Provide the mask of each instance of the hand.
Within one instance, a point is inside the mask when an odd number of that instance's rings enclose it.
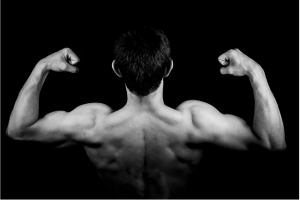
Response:
[[[219,62],[223,65],[229,65],[226,67],[224,67],[220,69],[221,74],[229,74],[237,76],[242,76],[250,74],[258,64],[250,58],[237,49],[233,50],[230,50],[218,57]]]
[[[67,48],[65,48],[53,54],[52,54],[45,58],[38,63],[44,65],[47,69],[55,71],[60,72],[64,71],[74,73],[79,71],[78,68],[77,68],[71,65],[78,63],[76,62],[79,62],[79,58],[73,53],[71,49]]]

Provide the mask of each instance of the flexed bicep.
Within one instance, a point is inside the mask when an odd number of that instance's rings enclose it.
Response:
[[[50,113],[44,117],[39,120],[31,126],[27,128],[22,130],[20,139],[27,140],[36,141],[46,143],[54,143],[59,144],[72,142],[73,143],[86,144],[98,142],[94,140],[96,133],[101,133],[103,126],[103,119],[112,111],[109,107],[103,104],[97,103],[99,104],[88,104],[82,105],[76,108],[70,112],[58,111]]]
[[[209,107],[204,108],[195,106],[191,111],[194,122],[198,125],[195,131],[201,141],[218,145],[228,148],[240,150],[246,150],[252,145],[264,146],[252,130],[243,119],[233,115],[220,113],[219,111],[211,106],[211,108]]]
[[[93,130],[95,126],[95,122],[96,116],[91,112],[83,112],[73,111],[69,113],[62,111],[56,111],[49,114],[42,118],[32,125],[22,130],[20,134],[20,139],[25,140],[34,141],[51,144],[55,144],[60,145],[66,143],[87,143],[92,138]]]

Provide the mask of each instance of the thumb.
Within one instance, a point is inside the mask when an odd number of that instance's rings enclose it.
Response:
[[[68,64],[67,65],[66,71],[73,73],[75,73],[79,72],[79,69],[78,68]]]
[[[223,67],[220,69],[220,73],[224,75],[225,74],[232,74],[233,69],[231,68],[233,67]]]
[[[226,67],[224,67],[220,69],[220,73],[224,75],[224,74],[228,74],[229,72],[228,73],[228,68]]]

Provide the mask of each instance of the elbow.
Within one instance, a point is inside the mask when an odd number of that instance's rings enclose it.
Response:
[[[268,150],[273,151],[282,151],[286,149],[287,147],[285,140],[281,141],[269,141],[267,145],[266,146]]]
[[[13,130],[9,129],[8,127],[6,131],[6,136],[7,136],[12,139],[17,140],[21,140],[22,138],[21,137],[21,133],[20,135],[21,131]]]
[[[279,130],[281,131],[264,131],[263,137],[261,137],[261,142],[264,147],[268,150],[273,151],[281,151],[286,149],[287,147],[285,140],[284,134],[284,130]]]
[[[7,128],[5,133],[7,134],[4,134],[8,137],[13,139],[14,138],[12,130],[11,130],[8,128]]]
[[[284,141],[282,142],[281,142],[277,144],[273,145],[272,150],[275,151],[281,151],[286,149],[287,147],[286,142]]]
[[[287,147],[286,142],[283,142],[285,143],[281,146],[281,150],[285,150]]]
[[[285,139],[285,134],[283,129],[282,129],[277,136],[277,137],[272,138],[272,141],[269,142],[272,144],[272,150],[276,151],[285,150],[287,147]]]

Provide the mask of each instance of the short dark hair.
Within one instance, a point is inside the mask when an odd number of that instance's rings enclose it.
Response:
[[[139,96],[145,96],[155,91],[159,86],[171,62],[169,41],[163,31],[157,28],[148,26],[140,26],[132,29],[121,35],[114,45],[115,63],[115,67],[119,70],[126,85],[129,90]]]

